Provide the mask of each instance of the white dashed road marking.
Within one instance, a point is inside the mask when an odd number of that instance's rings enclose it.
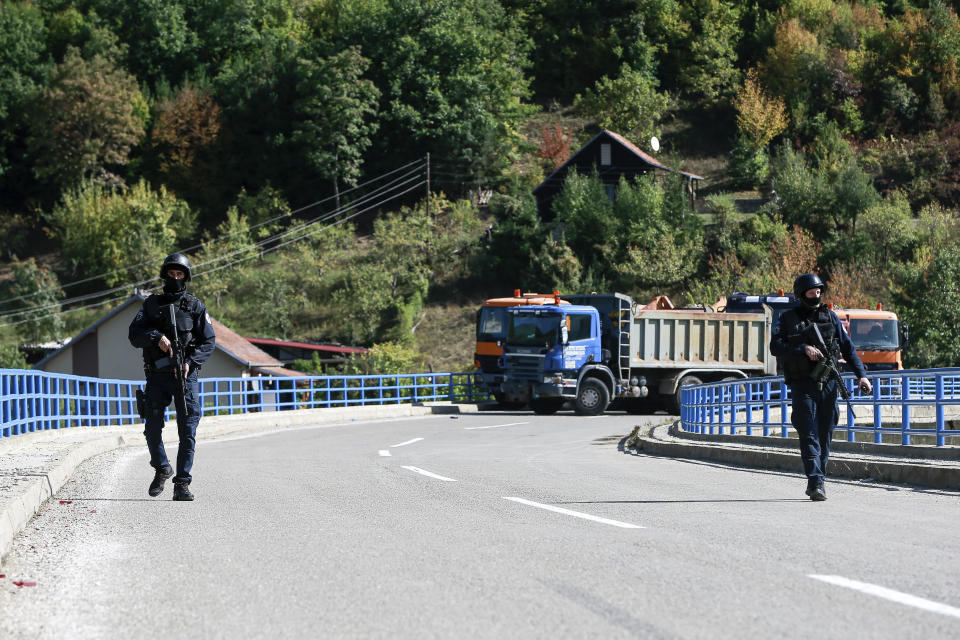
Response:
[[[504,497],[504,499],[558,513],[588,520],[621,528],[642,529],[643,527],[638,525],[600,517],[546,504],[539,503],[516,497]]]
[[[465,430],[469,430],[488,429],[504,427],[521,425],[530,424],[529,422],[518,422],[516,423],[511,423],[495,425],[484,426],[470,427],[465,427]]]
[[[397,444],[391,445],[390,444],[391,448],[400,447],[415,443],[423,440],[425,439],[421,437],[420,438],[416,438]]]
[[[960,609],[913,595],[897,591],[876,585],[857,581],[834,575],[824,575],[810,574],[809,577],[838,586],[855,590],[884,599],[932,612],[950,616],[960,619]]]
[[[439,475],[414,466],[403,466],[402,468],[415,472],[419,474],[439,480],[444,481],[451,482],[455,482],[455,479]]]

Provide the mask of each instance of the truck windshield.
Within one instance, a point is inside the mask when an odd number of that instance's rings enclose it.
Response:
[[[507,342],[511,344],[525,346],[536,346],[553,345],[559,342],[558,335],[561,317],[559,314],[543,315],[538,316],[530,314],[519,314],[510,316]]]
[[[892,319],[850,319],[850,337],[856,349],[860,351],[873,350],[895,350],[899,348],[899,344],[897,328],[897,321]]]
[[[506,337],[507,329],[507,309],[504,307],[483,307],[478,320],[477,333],[477,341],[495,341],[500,340]]]

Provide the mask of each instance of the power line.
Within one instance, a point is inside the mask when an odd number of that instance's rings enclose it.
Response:
[[[125,273],[151,263],[151,260],[138,263],[60,285],[61,290],[119,273]],[[330,196],[246,228],[247,231],[291,217],[334,199],[338,196]],[[365,182],[340,192],[340,197],[370,185],[413,165],[424,163],[423,159],[419,159],[370,179]],[[25,300],[40,295],[41,291],[0,300],[0,307],[18,301]],[[181,253],[187,253],[203,246],[202,243],[176,250]],[[244,231],[239,231],[216,237],[216,241],[231,237]],[[158,279],[153,278],[138,284],[143,284]]]
[[[347,206],[316,218],[303,225],[279,233],[252,245],[263,249],[248,256],[221,266],[197,273],[194,277],[200,277],[268,253],[311,236],[327,228],[338,225],[410,192],[424,185],[425,181],[421,180],[398,193],[393,193],[362,209],[357,208],[383,192],[397,189],[407,185],[416,178],[417,171],[408,172],[358,199]],[[0,318],[12,318],[50,309],[61,308],[67,304],[84,301],[113,294],[141,286],[159,280],[155,277],[149,279],[73,298],[49,305],[0,314]],[[48,314],[44,316],[0,324],[0,327],[17,325],[26,322],[39,321],[54,315],[102,305],[126,297],[122,296],[110,300]],[[231,256],[250,251],[251,247],[244,248],[197,265],[197,267],[216,262]],[[267,244],[286,238],[294,235],[292,239],[264,249]],[[378,177],[378,180],[402,170],[411,164],[409,164]],[[331,224],[322,226],[319,224],[338,216],[342,216]],[[315,203],[297,210],[301,212],[319,203]],[[354,209],[358,209],[346,217],[341,215]],[[229,234],[220,238],[229,237],[236,234]]]

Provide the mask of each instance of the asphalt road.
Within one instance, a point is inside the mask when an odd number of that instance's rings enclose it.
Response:
[[[481,413],[307,428],[241,438],[200,442],[194,474],[195,503],[171,502],[171,486],[156,500],[145,493],[152,475],[144,449],[121,449],[88,461],[18,537],[0,572],[0,638],[302,637],[479,638],[957,638],[960,634],[960,495],[956,493],[859,482],[828,482],[828,502],[812,503],[802,494],[806,482],[797,475],[624,453],[617,445],[634,425],[652,416],[540,417],[525,413]]]

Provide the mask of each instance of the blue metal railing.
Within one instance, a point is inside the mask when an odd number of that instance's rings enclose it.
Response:
[[[200,397],[204,416],[299,409],[426,402],[433,401],[472,402],[489,399],[489,395],[474,384],[474,373],[420,373],[376,375],[286,377],[200,378]],[[30,370],[0,370],[0,438],[38,431],[83,426],[121,425],[141,422],[136,410],[135,391],[143,386],[143,381],[102,379]],[[168,409],[167,418],[173,417]]]
[[[931,436],[938,446],[946,446],[948,438],[960,445],[960,430],[953,427],[948,415],[960,419],[960,368],[935,369],[868,373],[874,388],[871,395],[863,395],[854,389],[856,382],[851,373],[844,375],[844,381],[852,396],[851,405],[864,408],[855,414],[841,398],[840,404],[841,416],[838,428],[846,430],[848,441],[855,441],[857,433],[871,433],[873,442],[882,443],[884,434],[897,434],[902,445],[910,445],[912,436]],[[681,429],[688,432],[720,435],[738,434],[788,437],[791,395],[781,376],[745,379],[686,387],[681,392]]]

